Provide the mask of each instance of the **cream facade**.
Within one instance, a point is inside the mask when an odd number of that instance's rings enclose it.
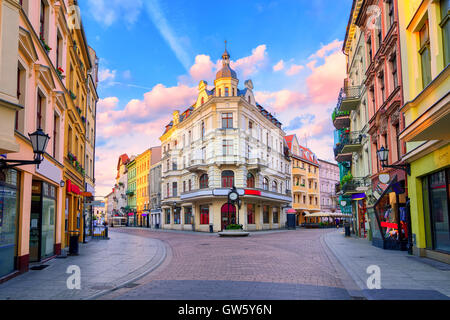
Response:
[[[173,113],[173,118],[160,138],[162,146],[162,227],[167,229],[190,230],[207,232],[223,230],[228,224],[237,223],[242,224],[245,230],[279,229],[285,226],[286,216],[282,208],[291,202],[291,198],[287,191],[290,183],[289,159],[283,138],[285,134],[281,128],[281,123],[254,100],[252,80],[245,81],[245,89],[239,89],[236,73],[229,67],[230,57],[226,50],[222,57],[223,68],[217,73],[213,89],[209,90],[206,81],[199,82],[197,101],[181,114],[177,111]],[[227,196],[234,185],[241,195],[241,208],[227,204]]]

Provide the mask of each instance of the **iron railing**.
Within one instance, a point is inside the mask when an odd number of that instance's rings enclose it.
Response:
[[[359,99],[361,96],[362,86],[347,86],[349,87],[345,87],[341,88],[338,99],[337,108],[337,110],[339,110],[341,105],[344,100]]]

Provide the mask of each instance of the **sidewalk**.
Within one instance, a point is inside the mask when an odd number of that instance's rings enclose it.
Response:
[[[45,263],[48,267],[41,270],[30,270],[26,273],[18,276],[0,285],[0,300],[68,300],[93,299],[116,288],[128,285],[132,282],[158,267],[164,261],[166,254],[165,246],[161,241],[118,232],[110,229],[109,236],[111,240],[93,240],[86,244],[80,244],[79,256],[69,256],[63,259],[53,259]],[[72,265],[79,266],[81,271],[81,290],[71,290],[67,288],[66,281],[71,274],[66,273],[67,268]]]
[[[450,299],[450,267],[446,264],[429,259],[408,255],[408,253],[402,251],[384,250],[373,246],[367,239],[349,238],[344,237],[344,232],[340,230],[324,235],[324,240],[326,244],[361,290],[362,295],[371,300],[417,300],[428,299],[432,300],[441,299]],[[372,265],[379,266],[381,271],[381,289],[368,289],[367,284],[367,280],[371,274],[366,273],[367,267]]]

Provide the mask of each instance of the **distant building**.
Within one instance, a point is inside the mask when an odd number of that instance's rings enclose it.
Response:
[[[311,213],[318,212],[320,211],[319,163],[315,154],[309,149],[300,145],[296,135],[285,136],[286,144],[290,151],[291,157],[292,200],[292,208],[296,210],[297,218],[297,225],[300,225],[305,222],[305,216]]]
[[[340,208],[337,204],[336,186],[339,182],[339,169],[338,165],[324,160],[319,159],[319,166],[320,164],[319,172],[320,194],[320,205],[321,211],[326,212],[336,212],[341,213]]]
[[[161,155],[161,146],[152,148],[151,161],[149,176],[149,185],[150,207],[150,214],[149,225],[153,228],[159,227],[161,224]]]

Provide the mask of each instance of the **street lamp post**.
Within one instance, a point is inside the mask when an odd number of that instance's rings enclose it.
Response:
[[[44,155],[50,136],[44,133],[40,127],[39,129],[33,133],[29,134],[34,154],[34,160],[22,160],[4,159],[0,159],[0,169],[8,169],[19,166],[26,165],[36,164],[39,169],[39,165],[44,159]]]
[[[377,151],[377,156],[380,162],[383,169],[386,168],[391,168],[400,169],[406,172],[409,176],[411,175],[410,164],[396,165],[387,165],[389,153],[389,149],[385,149],[383,145],[380,150]]]

